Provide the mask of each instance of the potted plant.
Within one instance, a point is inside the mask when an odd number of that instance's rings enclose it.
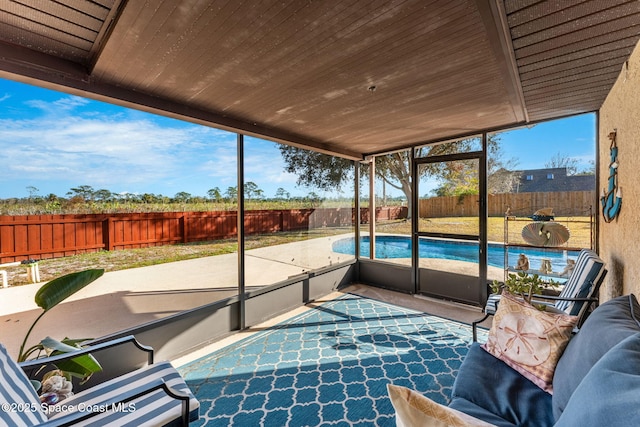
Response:
[[[44,310],[35,320],[27,332],[19,349],[18,362],[23,362],[31,358],[39,358],[43,352],[48,356],[74,351],[81,348],[80,344],[90,338],[72,339],[65,337],[61,342],[48,336],[37,344],[25,349],[27,341],[36,324],[51,309],[95,280],[103,275],[104,269],[91,269],[65,275],[48,282],[39,289],[34,297],[36,304]],[[68,382],[73,377],[81,378],[81,383],[89,379],[93,373],[101,371],[102,367],[92,355],[88,354],[65,361],[57,362],[54,370],[44,375],[42,380],[46,380],[53,376],[64,377]],[[37,381],[32,381],[36,390],[40,389],[41,384]],[[61,386],[69,387],[70,383]]]
[[[510,273],[504,283],[494,280],[491,286],[492,293],[500,293],[504,290],[523,299],[523,300],[541,310],[545,310],[546,304],[532,304],[532,297],[535,295],[541,295],[545,292],[556,287],[560,283],[550,279],[546,280],[542,279],[538,274],[528,274],[524,271],[516,273]]]

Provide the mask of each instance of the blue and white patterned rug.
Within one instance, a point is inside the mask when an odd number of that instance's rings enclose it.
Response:
[[[179,368],[181,373],[201,404],[199,426],[364,426],[395,426],[394,410],[387,395],[386,384],[391,383],[412,388],[440,403],[448,403],[452,385],[458,369],[468,350],[472,332],[468,325],[351,294],[347,294]]]

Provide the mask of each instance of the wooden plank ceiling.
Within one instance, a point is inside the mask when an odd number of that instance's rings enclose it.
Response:
[[[61,2],[30,0],[0,0],[0,76],[286,143],[355,158],[472,133],[595,110],[599,108],[640,36],[640,1],[567,0],[563,1],[509,0],[338,0],[182,0],[68,0]]]

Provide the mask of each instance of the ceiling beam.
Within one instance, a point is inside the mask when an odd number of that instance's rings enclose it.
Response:
[[[487,33],[488,40],[494,52],[499,68],[504,80],[506,89],[516,118],[518,122],[525,123],[529,121],[529,119],[521,83],[510,31],[503,0],[475,0]]]
[[[28,49],[0,42],[0,77],[75,95],[193,123],[264,139],[354,160],[362,160],[363,156],[359,153],[337,147],[331,144],[313,140],[255,123],[251,123],[216,113],[192,108],[170,100],[152,96],[95,80],[82,65]]]

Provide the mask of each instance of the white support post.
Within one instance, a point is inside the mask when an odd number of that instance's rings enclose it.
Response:
[[[38,283],[40,282],[39,271],[38,263],[36,262],[37,263],[27,264],[27,279],[32,283]]]
[[[0,274],[2,277],[2,287],[7,289],[8,285],[8,280],[7,271],[5,270],[0,270]],[[4,268],[17,266],[21,265],[21,262],[10,262],[12,263],[8,263],[0,264],[0,268]]]

